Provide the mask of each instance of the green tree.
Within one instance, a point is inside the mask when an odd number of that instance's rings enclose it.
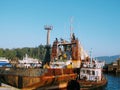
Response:
[[[10,59],[13,60],[11,59],[17,60],[14,58],[22,59],[24,59],[22,58],[26,55],[24,54],[28,54],[29,57],[36,58],[43,61],[45,57],[46,51],[46,47],[44,45],[40,45],[37,47],[33,47],[35,48],[31,47],[32,48],[27,47],[22,48],[10,49],[4,49],[0,48],[0,57],[7,57],[5,58]]]
[[[4,51],[1,47],[0,49],[0,57],[3,57],[3,53]]]
[[[24,53],[22,50],[23,49],[18,48],[17,50],[16,48],[16,57],[20,58],[18,59],[23,59]]]

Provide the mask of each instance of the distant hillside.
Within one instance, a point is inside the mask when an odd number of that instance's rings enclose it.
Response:
[[[107,64],[108,64],[115,61],[119,58],[120,58],[120,55],[115,55],[113,56],[106,56],[94,57],[98,60],[101,61],[105,61],[106,63]]]

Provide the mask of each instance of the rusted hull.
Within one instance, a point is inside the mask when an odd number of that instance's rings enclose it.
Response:
[[[74,88],[75,89],[76,87],[78,87],[76,84],[79,84],[79,90],[100,90],[103,89],[104,87],[107,84],[107,80],[106,79],[103,80],[98,82],[84,81],[83,80],[71,80],[69,82],[63,82],[63,83],[60,83],[55,85],[51,85],[51,86],[44,86],[44,87],[41,87],[36,90],[69,90],[69,89],[67,89],[68,86],[70,88],[70,90],[73,90],[72,88]],[[71,84],[72,86],[68,85],[69,82],[74,81],[74,82],[72,82],[72,84]],[[76,82],[78,82],[76,83]],[[69,86],[70,86],[70,87]],[[75,88],[74,87],[75,87]],[[78,89],[77,90],[78,90]]]
[[[95,89],[100,90],[99,88],[103,88],[107,83],[107,80],[106,79],[102,79],[104,80],[97,82],[93,81],[89,81],[79,80],[78,81],[80,85],[80,90],[97,90]]]
[[[76,79],[77,75],[78,74],[75,74],[73,69],[47,69],[43,74],[39,75],[32,75],[34,76],[30,75],[26,76],[22,75],[24,76],[20,75],[4,74],[0,74],[1,80],[3,82],[11,85],[15,87],[20,88],[25,90],[30,89],[35,89],[47,86],[53,85],[57,85],[64,82],[67,82],[73,79]],[[29,75],[29,72],[28,73]]]
[[[18,70],[22,73],[24,72],[25,74],[26,73],[26,74],[22,75],[22,74],[18,74],[17,69],[16,71],[17,75],[13,74],[15,75],[9,74],[5,74],[4,71],[2,75],[1,73],[0,76],[1,81],[12,86],[25,90],[37,89],[39,90],[39,89],[43,90],[41,89],[48,90],[56,90],[54,89],[61,90],[65,90],[67,86],[67,83],[71,80],[75,80],[77,78],[77,74],[73,71],[76,71],[72,69],[49,69],[45,70],[41,69],[42,70],[30,69],[31,70],[27,69],[29,70],[23,70],[24,71],[21,70]],[[83,80],[78,80],[79,83],[81,88],[80,90],[88,90],[98,88],[103,86],[106,85],[107,81],[106,79],[101,80],[103,81],[95,82],[91,82]],[[29,73],[27,74],[32,74],[27,76],[26,72],[25,71],[29,71],[27,72]],[[34,72],[39,71],[36,73]],[[42,73],[39,73],[40,72]],[[36,75],[37,74],[39,75]]]

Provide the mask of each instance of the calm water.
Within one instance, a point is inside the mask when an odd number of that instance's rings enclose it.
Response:
[[[104,74],[108,80],[108,82],[104,89],[102,90],[120,90],[120,73],[114,74],[109,74],[111,73],[107,74]]]

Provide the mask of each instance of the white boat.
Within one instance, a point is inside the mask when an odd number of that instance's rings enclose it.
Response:
[[[0,57],[0,67],[7,66],[5,67],[10,67],[11,66],[8,59],[4,58],[5,57]]]
[[[83,64],[80,70],[80,78],[81,80],[92,81],[101,81],[102,79],[102,66],[100,64],[102,63],[96,62],[92,63],[88,62],[87,62],[83,63]]]
[[[25,68],[34,67],[41,67],[42,63],[43,62],[41,62],[37,59],[35,59],[28,57],[27,53],[24,58],[22,59],[24,60],[19,60],[18,68],[19,67],[27,67]]]
[[[82,62],[82,65],[80,69],[79,80],[80,86],[84,89],[88,88],[90,89],[99,88],[97,87],[102,87],[107,84],[107,81],[102,72],[103,67],[105,63],[106,62],[100,62],[96,60],[91,60],[93,61],[90,60],[88,61],[86,61]]]
[[[9,60],[3,57],[0,57],[0,63],[4,62],[9,63]]]

